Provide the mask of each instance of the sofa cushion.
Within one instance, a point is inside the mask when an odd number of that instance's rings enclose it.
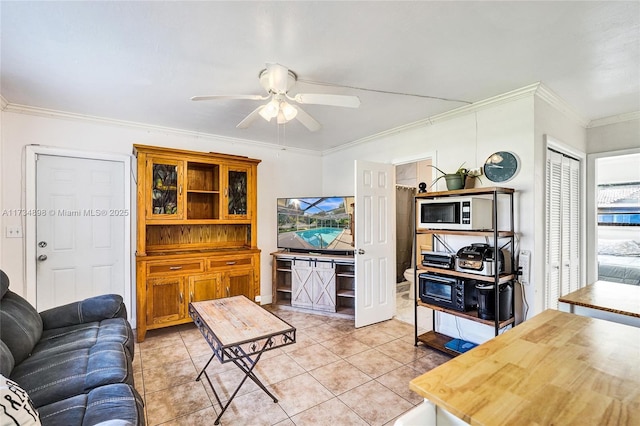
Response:
[[[59,400],[88,392],[93,389],[107,384],[124,383],[133,385],[132,365],[127,351],[121,343],[106,342],[97,344],[87,349],[80,349],[51,355],[45,352],[34,355],[15,367],[10,378],[20,384],[30,395],[36,407],[47,405]]]
[[[8,277],[4,271],[0,270],[0,298],[4,297],[4,296],[7,291],[9,287],[9,279]]]
[[[8,289],[0,301],[0,336],[13,355],[15,363],[18,364],[29,356],[36,344],[40,339],[42,334],[43,326],[41,318],[37,311],[23,298]]]
[[[13,369],[15,364],[13,356],[8,348],[4,343],[5,342],[0,341],[0,374],[6,377],[8,377]]]
[[[41,339],[33,350],[33,355],[39,354],[43,351],[48,355],[79,349],[88,348],[98,343],[109,342],[114,342],[124,344],[133,360],[134,349],[134,337],[130,326],[127,320],[123,318],[115,318],[96,322],[76,325],[43,331]]]
[[[85,300],[71,303],[49,309],[40,313],[43,323],[43,329],[48,329],[64,327],[85,323],[93,322],[113,318],[127,318],[127,313],[126,308],[120,295],[112,294],[106,294],[85,299]]]
[[[58,401],[38,408],[43,425],[76,425],[91,426],[103,423],[118,425],[145,425],[142,400],[134,388],[124,384],[111,384],[94,389],[87,393]]]
[[[38,411],[34,407],[28,395],[18,384],[0,374],[0,419],[2,425],[10,425],[33,426],[41,424]]]

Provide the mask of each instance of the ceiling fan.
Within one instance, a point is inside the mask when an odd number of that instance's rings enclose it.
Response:
[[[268,63],[259,75],[260,83],[267,92],[265,96],[259,95],[217,95],[197,96],[191,97],[193,101],[225,99],[258,100],[270,100],[265,104],[259,106],[235,127],[240,128],[248,128],[259,116],[270,122],[275,117],[278,124],[284,124],[295,118],[299,121],[308,129],[313,132],[321,129],[321,124],[312,117],[301,108],[288,102],[289,101],[301,104],[313,104],[355,108],[360,107],[360,101],[357,96],[326,94],[304,94],[300,93],[290,96],[288,92],[295,84],[297,80],[297,75],[286,67],[276,63]]]

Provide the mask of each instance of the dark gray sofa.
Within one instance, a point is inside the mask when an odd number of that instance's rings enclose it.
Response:
[[[26,300],[9,290],[9,277],[0,269],[0,373],[16,383],[27,393],[39,415],[42,425],[93,425],[105,422],[119,424],[145,425],[143,403],[133,384],[133,371],[134,339],[132,330],[126,318],[126,309],[121,297],[117,295],[104,295],[69,304],[38,313]]]

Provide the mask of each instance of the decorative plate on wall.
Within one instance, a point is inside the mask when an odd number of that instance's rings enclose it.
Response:
[[[485,176],[490,180],[494,182],[506,182],[513,178],[519,170],[520,166],[520,161],[516,154],[508,151],[499,151],[490,155],[485,162],[483,169]]]

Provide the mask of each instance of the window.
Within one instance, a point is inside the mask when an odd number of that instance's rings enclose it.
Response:
[[[640,226],[640,182],[632,182],[630,183],[604,184],[598,185],[598,226]]]

